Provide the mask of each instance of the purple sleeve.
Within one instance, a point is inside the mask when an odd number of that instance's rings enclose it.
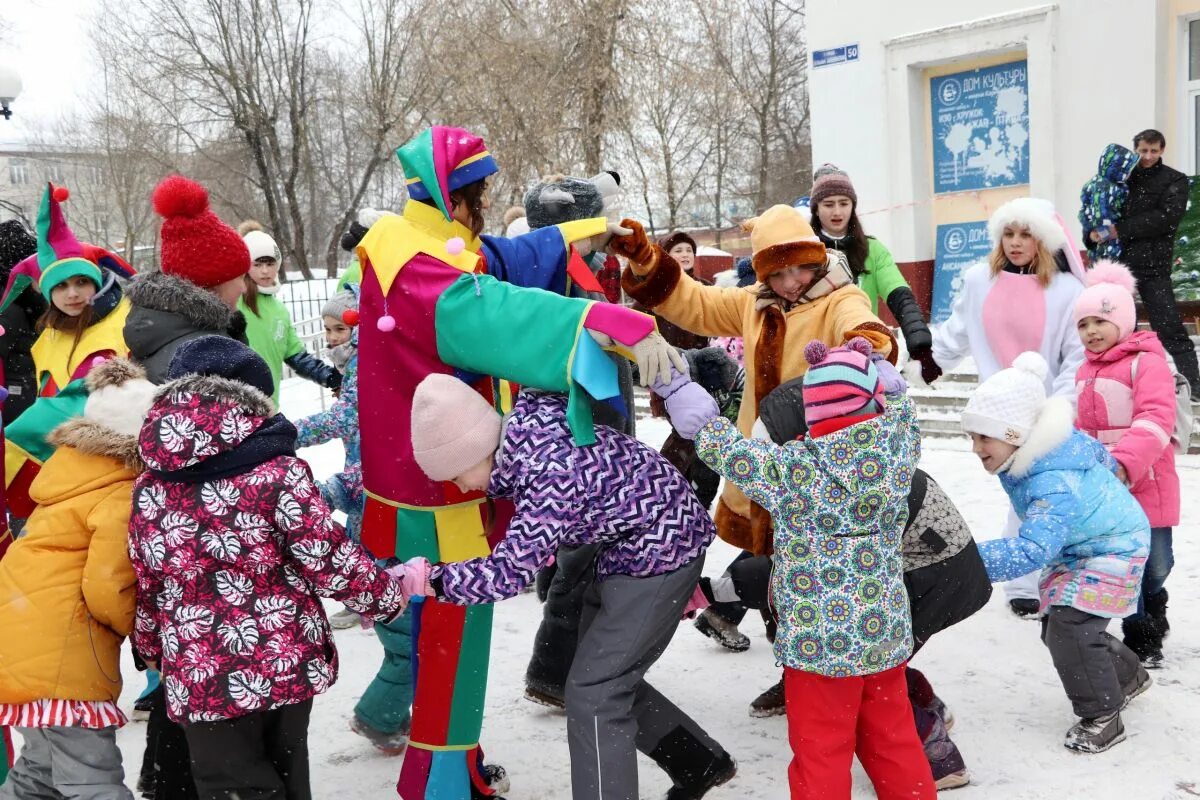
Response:
[[[513,597],[532,582],[538,570],[548,563],[566,534],[577,524],[581,507],[577,477],[572,473],[537,474],[534,478],[542,492],[524,494],[517,501],[515,514],[508,527],[508,533],[489,556],[434,567],[430,581],[441,585],[443,598],[451,602],[467,605],[490,603]]]

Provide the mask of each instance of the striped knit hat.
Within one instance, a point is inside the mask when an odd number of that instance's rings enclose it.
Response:
[[[803,380],[803,397],[806,420],[810,428],[818,422],[837,418],[882,413],[885,407],[884,389],[871,358],[872,346],[865,338],[856,337],[843,346],[830,349],[824,342],[815,339],[806,346],[804,354],[809,366]]]

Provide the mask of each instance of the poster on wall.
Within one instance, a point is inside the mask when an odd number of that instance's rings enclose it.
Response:
[[[1200,301],[1200,176],[1189,177],[1189,197],[1187,207],[1177,232],[1172,267],[1172,280],[1177,300]]]
[[[988,257],[992,249],[985,221],[937,225],[936,237],[935,266],[933,281],[930,321],[933,325],[943,322],[951,315],[953,303],[961,287],[963,270]]]
[[[1023,60],[937,77],[930,79],[934,184],[935,194],[1003,187],[1029,183],[1029,107],[1027,62]]]

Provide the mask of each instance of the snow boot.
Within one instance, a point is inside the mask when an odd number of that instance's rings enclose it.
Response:
[[[648,756],[660,766],[672,780],[673,786],[665,796],[665,800],[700,800],[712,789],[731,780],[737,772],[736,761],[726,752],[714,754],[691,734],[680,726],[662,738]]]
[[[563,687],[552,687],[538,681],[532,681],[527,678],[524,698],[532,702],[547,707],[559,710],[565,710],[565,693]]]
[[[355,733],[365,738],[382,754],[388,756],[399,756],[405,752],[409,739],[410,730],[408,725],[395,733],[385,733],[377,730],[363,722],[356,714],[351,717],[350,729]]]
[[[1106,716],[1089,719],[1082,719],[1067,732],[1064,744],[1066,748],[1079,753],[1093,754],[1103,752],[1126,739],[1126,734],[1119,712],[1114,712]]]
[[[495,764],[483,764],[482,769],[482,774],[492,794],[486,794],[473,784],[469,787],[471,800],[506,800],[502,795],[510,790],[511,786],[506,771],[502,766]]]
[[[1138,672],[1133,681],[1128,685],[1122,687],[1124,698],[1121,708],[1123,710],[1137,697],[1146,691],[1153,685],[1153,681],[1151,677],[1144,667],[1139,666]]]
[[[1018,617],[1024,619],[1035,618],[1039,615],[1040,609],[1040,602],[1036,599],[1016,598],[1009,601],[1010,610]]]
[[[1143,666],[1150,669],[1156,669],[1160,667],[1163,659],[1162,648],[1162,638],[1157,620],[1148,613],[1139,618],[1126,618],[1122,620],[1122,628],[1124,644],[1137,655]]]
[[[750,705],[750,717],[763,718],[782,715],[786,714],[786,709],[784,683],[782,679],[780,681],[760,694]]]
[[[1164,639],[1169,635],[1170,627],[1166,612],[1169,596],[1166,589],[1162,589],[1157,593],[1144,598],[1145,613],[1156,621],[1160,639]]]
[[[706,610],[700,613],[694,624],[696,629],[728,650],[735,652],[743,652],[749,649],[751,643],[750,639],[739,631],[737,625],[723,618],[710,610]]]
[[[959,788],[969,784],[970,777],[960,752],[948,735],[946,727],[940,717],[935,717],[930,731],[922,742],[926,757],[930,765],[937,789],[944,790]]]

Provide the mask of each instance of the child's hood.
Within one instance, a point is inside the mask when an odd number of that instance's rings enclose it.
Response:
[[[294,453],[296,431],[293,425],[275,411],[270,399],[248,384],[216,376],[185,375],[163,387],[148,416],[139,438],[139,452],[148,469],[161,477],[187,482],[199,482],[242,472],[275,456]]]
[[[30,488],[30,498],[39,505],[58,503],[121,482],[133,480],[144,468],[138,452],[137,437],[121,435],[93,420],[78,417],[67,421],[51,431],[46,439],[57,448],[55,455],[38,474]]]
[[[1106,147],[1099,161],[1098,173],[1110,181],[1122,183],[1128,180],[1139,160],[1138,155],[1124,146],[1114,143]]]
[[[1166,359],[1166,353],[1157,334],[1152,331],[1136,331],[1124,340],[1119,342],[1108,350],[1101,353],[1086,352],[1087,360],[1091,363],[1113,363],[1140,353],[1151,353]]]
[[[1106,457],[1103,445],[1074,428],[1075,409],[1070,401],[1063,397],[1052,397],[1046,402],[1025,443],[1015,453],[1007,473],[1012,479],[1022,480],[1040,472],[1074,470],[1085,470],[1098,463],[1102,463]]]

